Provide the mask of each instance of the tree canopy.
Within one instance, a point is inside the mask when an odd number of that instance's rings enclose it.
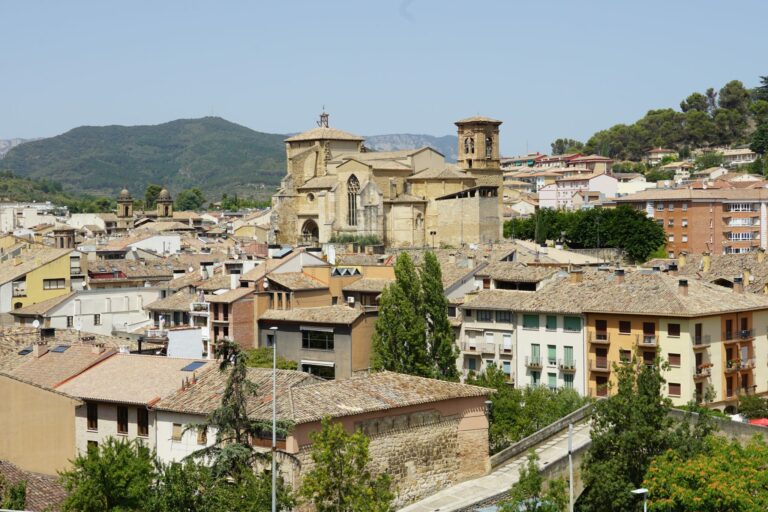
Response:
[[[174,207],[177,211],[192,211],[201,209],[206,201],[201,191],[197,188],[192,188],[181,191],[176,197]]]
[[[528,455],[526,465],[520,469],[518,481],[511,487],[509,499],[501,503],[500,512],[564,512],[568,509],[569,501],[567,490],[567,482],[563,477],[546,481],[539,471],[538,456],[532,449]]]
[[[572,153],[576,153],[582,151],[584,147],[584,143],[574,139],[566,138],[559,138],[551,143],[551,149],[552,155],[560,155]]]

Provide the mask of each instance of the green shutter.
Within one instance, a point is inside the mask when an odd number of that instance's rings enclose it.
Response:
[[[553,365],[557,364],[556,350],[556,346],[552,345],[548,345],[548,364]]]
[[[527,329],[539,329],[539,315],[523,315],[523,327]]]
[[[574,363],[573,354],[573,347],[571,346],[565,346],[564,349],[564,360],[565,364],[570,366]]]
[[[547,315],[546,318],[546,329],[549,330],[556,330],[557,328],[557,317],[553,315]]]
[[[564,330],[569,331],[581,331],[581,317],[565,316],[564,319]]]

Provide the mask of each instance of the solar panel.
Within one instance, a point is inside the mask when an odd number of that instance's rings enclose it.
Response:
[[[62,353],[66,351],[70,346],[68,345],[57,345],[56,347],[51,350],[51,352]]]
[[[186,371],[190,372],[195,370],[203,366],[207,362],[203,361],[196,361],[191,363],[184,367],[181,371]]]
[[[24,348],[18,352],[18,355],[22,355],[23,356],[28,354],[32,352],[32,347],[30,346]]]

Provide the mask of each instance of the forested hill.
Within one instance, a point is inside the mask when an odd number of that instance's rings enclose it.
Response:
[[[136,195],[140,195],[149,183],[158,183],[167,186],[173,191],[194,187],[202,188],[210,198],[225,192],[236,191],[242,195],[258,195],[261,190],[269,195],[285,173],[284,135],[261,133],[216,117],[184,119],[153,126],[129,126],[79,127],[55,137],[27,143],[13,148],[0,162],[0,171],[9,171],[19,176],[60,182],[65,190],[113,196],[125,185]]]
[[[746,88],[742,82],[735,80],[729,82],[719,89],[712,88],[699,92],[693,92],[681,101],[679,109],[669,108],[651,110],[642,118],[632,124],[618,124],[608,129],[596,132],[582,148],[578,142],[566,139],[568,144],[553,143],[553,148],[563,146],[562,151],[576,149],[588,153],[595,153],[621,160],[640,160],[647,149],[663,147],[679,150],[684,155],[691,149],[711,147],[749,145],[752,141],[752,135],[759,126],[768,124],[768,77],[760,77],[760,85],[752,89]]]

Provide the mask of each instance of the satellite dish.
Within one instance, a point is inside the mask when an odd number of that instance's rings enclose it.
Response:
[[[32,324],[35,329],[39,328],[40,326],[40,321],[36,319],[37,320],[34,320]]]

